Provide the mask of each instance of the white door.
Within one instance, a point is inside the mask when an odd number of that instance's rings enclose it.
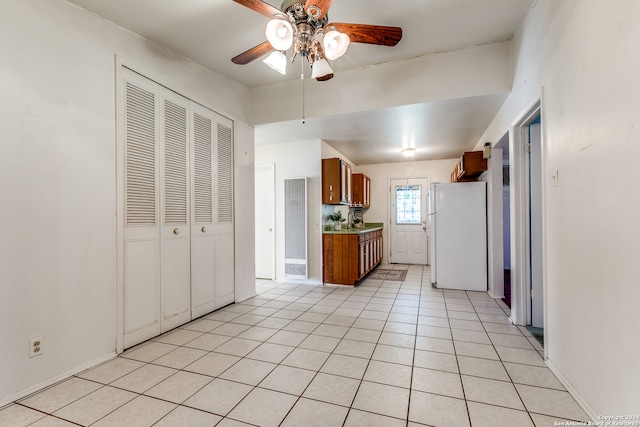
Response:
[[[233,141],[231,121],[195,103],[191,103],[191,116],[193,131],[192,144],[193,184],[192,197],[193,201],[191,235],[191,298],[192,318],[197,318],[215,309],[233,302],[235,293],[234,278],[233,195]]]
[[[192,106],[191,117],[193,129],[192,136],[192,156],[193,162],[192,187],[193,201],[191,235],[191,283],[192,293],[191,305],[194,319],[215,309],[216,305],[215,286],[215,238],[213,218],[213,163],[214,159],[213,144],[213,118],[210,111],[196,104]]]
[[[234,158],[233,151],[233,122],[129,70],[122,68],[123,102],[118,108],[119,138],[119,175],[122,185],[119,196],[119,222],[122,232],[122,312],[123,348],[127,348],[235,301],[235,277],[233,189]]]
[[[189,168],[189,100],[163,88],[161,92],[160,161],[161,235],[161,292],[162,312],[161,333],[172,329],[191,320],[190,267],[189,202],[190,197]]]
[[[214,215],[216,254],[215,260],[216,266],[216,309],[235,302],[235,251],[234,228],[234,179],[233,122],[225,117],[216,114],[215,135],[216,156],[214,177],[215,205]]]
[[[428,180],[424,178],[415,178],[411,179],[393,179],[390,183],[390,217],[391,221],[389,234],[390,238],[390,262],[405,264],[428,264],[428,247],[427,206]]]
[[[124,189],[123,200],[123,265],[124,299],[123,312],[124,347],[127,348],[161,333],[160,258],[160,238],[158,230],[160,215],[158,211],[159,199],[159,155],[156,144],[159,136],[157,107],[159,95],[156,85],[136,74],[130,72],[125,74],[124,83],[123,134],[124,147],[123,178]]]
[[[531,325],[535,327],[544,328],[543,311],[543,277],[542,254],[542,186],[541,163],[541,128],[540,123],[534,123],[529,126],[529,192],[529,204],[530,256],[529,260],[530,264],[531,316]]]
[[[275,260],[274,214],[275,210],[275,175],[274,164],[255,166],[255,249],[256,269],[255,274],[256,278],[274,280]]]
[[[188,100],[133,72],[126,71],[124,85],[124,230],[123,270],[124,274],[124,346],[129,347],[175,327],[190,320],[190,259],[188,219],[189,206],[188,171]]]

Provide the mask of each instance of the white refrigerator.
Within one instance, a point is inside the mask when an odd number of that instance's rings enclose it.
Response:
[[[438,288],[445,289],[481,291],[487,291],[487,231],[486,208],[486,184],[482,182],[459,182],[457,183],[431,184],[429,200],[429,212],[431,235],[430,259],[431,263],[431,283]]]

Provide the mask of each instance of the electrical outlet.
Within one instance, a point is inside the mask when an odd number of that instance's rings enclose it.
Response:
[[[29,357],[33,357],[38,356],[44,353],[43,338],[42,336],[34,338],[33,338],[29,340]]]

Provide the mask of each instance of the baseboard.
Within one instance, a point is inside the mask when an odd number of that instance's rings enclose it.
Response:
[[[254,292],[254,293],[242,298],[235,301],[236,305],[238,303],[240,303],[255,297],[259,295],[258,294]]]
[[[488,291],[489,296],[494,299],[500,299],[504,298],[504,294],[500,295],[497,295],[491,291]]]
[[[6,397],[0,400],[0,408],[12,403],[53,385],[74,375],[96,366],[109,360],[117,356],[115,351],[92,361],[86,363],[54,377],[46,380],[14,394]]]
[[[545,362],[549,368],[567,390],[571,396],[575,399],[579,406],[581,407],[594,423],[597,421],[597,413],[590,406],[582,397],[571,383],[549,359],[546,359]]]

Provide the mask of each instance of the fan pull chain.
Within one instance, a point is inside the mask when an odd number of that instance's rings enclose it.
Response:
[[[301,63],[301,73],[302,93],[302,124],[305,124],[306,120],[305,113],[305,95],[304,74],[304,61],[300,61]]]

